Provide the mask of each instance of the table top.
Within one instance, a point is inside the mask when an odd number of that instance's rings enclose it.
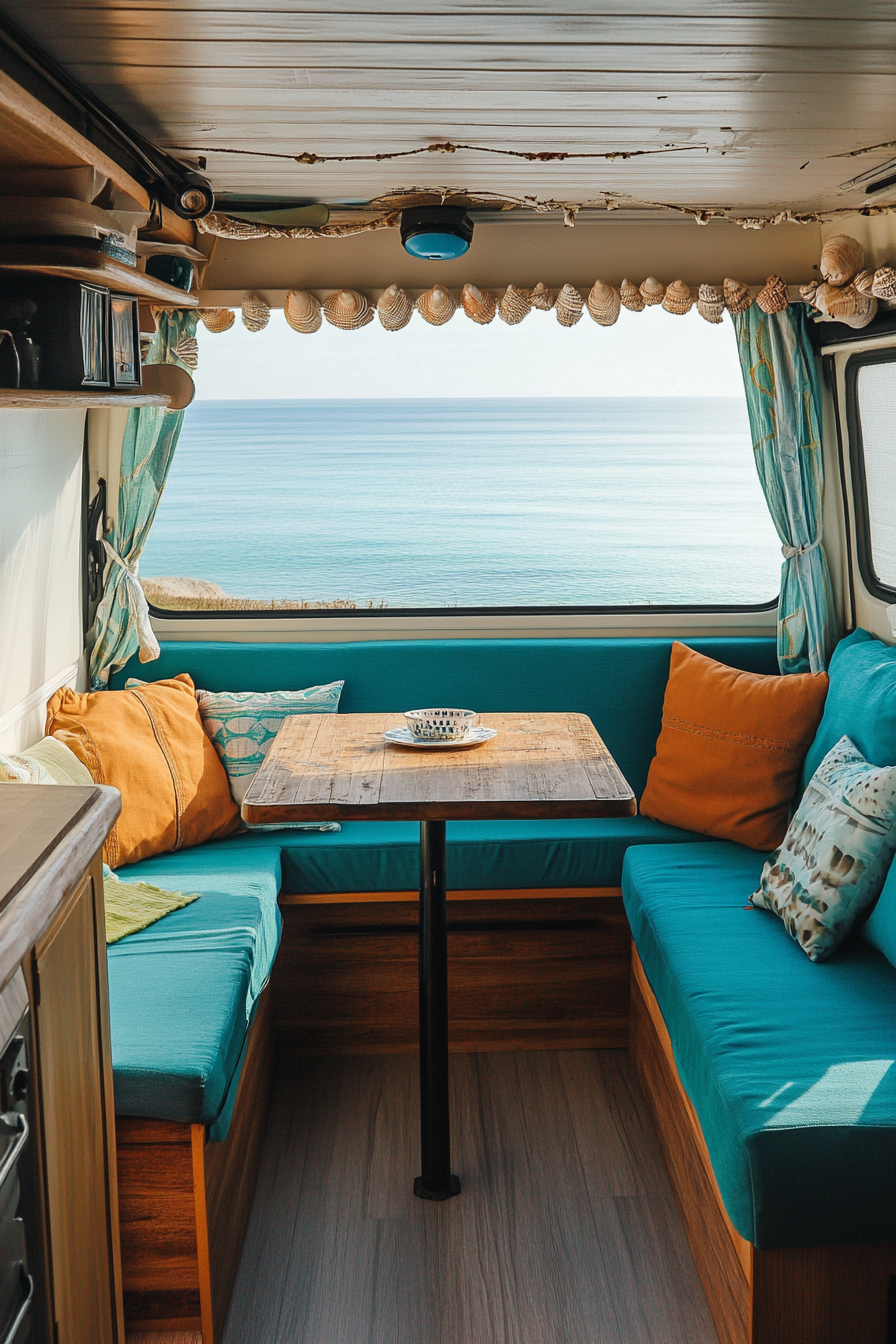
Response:
[[[402,714],[295,715],[286,720],[244,799],[241,816],[249,823],[273,824],[293,821],[381,819],[423,820],[629,816],[636,812],[634,795],[589,718],[572,713],[499,713],[483,715],[483,725],[496,728],[498,735],[481,746],[426,750],[389,744],[381,736],[386,729],[406,726]]]

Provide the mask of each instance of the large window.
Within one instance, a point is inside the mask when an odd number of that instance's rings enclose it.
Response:
[[[377,323],[352,334],[326,328],[312,336],[297,336],[276,313],[265,333],[250,335],[238,326],[221,336],[202,333],[197,401],[188,411],[165,492],[140,566],[151,603],[169,609],[342,610],[684,606],[761,606],[775,600],[781,553],[756,474],[734,338],[728,320],[720,327],[655,311],[623,315],[611,330],[596,328],[587,317],[571,331],[559,327],[552,314],[534,313],[520,326],[479,328],[458,314],[446,328],[428,328],[417,315],[403,332],[387,333]]]
[[[847,366],[848,400],[860,560],[865,582],[877,594],[891,599],[896,592],[896,349],[852,356]]]

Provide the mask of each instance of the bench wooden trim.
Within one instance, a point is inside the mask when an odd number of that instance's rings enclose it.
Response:
[[[273,1062],[271,995],[268,989],[261,995],[249,1039],[228,1138],[220,1143],[209,1143],[205,1126],[125,1117],[116,1120],[125,1319],[128,1332],[201,1331],[202,1344],[215,1344],[221,1337],[250,1212],[267,1114]]]
[[[630,1053],[655,1124],[687,1235],[722,1344],[880,1344],[888,1344],[887,1315],[891,1279],[896,1273],[896,1243],[760,1250],[738,1235],[724,1208],[696,1112],[682,1085],[675,1066],[668,1031],[637,954],[633,948],[630,1027]]]
[[[473,901],[575,899],[621,897],[621,887],[574,887],[568,888],[503,889],[459,890],[447,892],[448,901],[463,900]],[[404,903],[419,901],[419,894],[416,890],[371,892],[297,893],[280,892],[279,905],[355,904]]]

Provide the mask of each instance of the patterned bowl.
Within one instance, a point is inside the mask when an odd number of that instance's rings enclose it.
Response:
[[[404,716],[409,730],[415,739],[421,741],[447,741],[464,739],[468,735],[470,728],[478,724],[479,716],[475,711],[460,709],[421,709],[405,712]]]

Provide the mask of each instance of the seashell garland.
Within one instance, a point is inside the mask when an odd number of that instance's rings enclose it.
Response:
[[[662,306],[665,311],[677,315],[684,315],[689,311],[693,303],[693,298],[689,286],[681,280],[675,280],[667,287]]]
[[[581,319],[584,302],[582,295],[570,284],[564,284],[558,294],[554,306],[558,323],[562,326],[568,328],[577,324]]]
[[[654,277],[650,276],[640,285],[639,290],[640,295],[646,307],[661,304],[665,293],[665,287]]]
[[[824,281],[837,286],[847,285],[864,266],[865,258],[864,249],[858,241],[849,235],[842,234],[831,238],[823,245],[819,265],[819,270]]]
[[[365,296],[355,291],[342,290],[328,296],[323,305],[323,316],[333,325],[342,330],[354,330],[364,326],[373,320],[373,311]]]
[[[285,320],[292,329],[302,334],[312,334],[321,328],[322,323],[321,306],[314,296],[304,291],[292,290],[287,296],[284,307]]]
[[[620,292],[602,280],[597,280],[593,286],[588,296],[587,303],[589,314],[596,323],[605,327],[612,326],[618,319],[621,307],[621,301]]]
[[[719,287],[707,284],[701,284],[698,291],[697,310],[701,317],[709,323],[718,324],[722,322],[725,309],[723,290]]]
[[[623,279],[619,289],[621,305],[632,312],[642,312],[645,306],[645,302],[637,285],[627,279]]]
[[[887,266],[877,269],[874,275],[870,291],[873,296],[882,300],[889,300],[896,299],[896,269]]]
[[[508,325],[516,325],[524,319],[530,313],[531,309],[528,291],[516,287],[510,284],[498,302],[498,313],[501,319]]]
[[[841,322],[853,328],[861,328],[868,324],[876,314],[878,306],[878,299],[870,293],[860,293],[853,284],[838,286],[828,283],[820,287],[817,293],[815,302],[820,311],[833,321]]]
[[[230,329],[235,323],[235,314],[233,310],[226,308],[199,308],[198,314],[207,330],[214,333],[220,333]]]
[[[402,329],[410,322],[413,312],[413,305],[404,290],[394,284],[383,291],[376,306],[376,310],[383,328],[389,331],[397,331]]]
[[[270,318],[270,307],[265,301],[255,294],[248,294],[243,297],[241,307],[243,324],[250,332],[257,333],[266,327]]]
[[[874,268],[868,268],[861,271],[855,276],[852,282],[857,291],[861,293],[865,293],[870,292],[872,287],[875,273]]]
[[[816,294],[820,287],[818,281],[812,281],[807,284],[800,286],[799,291],[803,300],[812,307],[816,307]]]
[[[415,304],[416,309],[425,320],[432,325],[439,326],[444,324],[451,319],[456,311],[457,304],[450,292],[436,284],[428,291],[419,297]]]
[[[199,366],[199,345],[195,336],[181,335],[172,351],[178,359],[188,368],[194,370]]]
[[[733,314],[745,311],[751,307],[753,302],[752,293],[749,287],[741,282],[727,277],[723,283],[723,292],[726,309]]]
[[[461,302],[466,316],[479,325],[487,325],[493,321],[497,308],[497,304],[494,296],[489,290],[482,290],[472,284],[466,284],[462,290]]]
[[[756,297],[757,306],[766,314],[771,314],[782,311],[787,308],[789,301],[787,287],[783,280],[778,276],[770,276]]]
[[[530,307],[537,310],[548,311],[554,306],[554,299],[550,291],[544,286],[543,282],[538,282],[530,295]]]

